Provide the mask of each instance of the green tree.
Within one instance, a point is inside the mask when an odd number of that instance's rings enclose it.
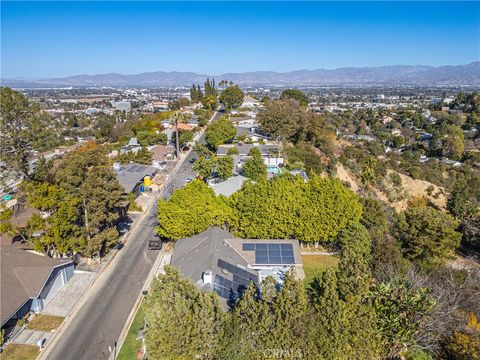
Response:
[[[230,227],[240,236],[247,238],[294,238],[307,242],[332,242],[339,232],[351,223],[358,222],[362,212],[362,208],[357,195],[345,188],[340,181],[315,177],[311,177],[310,181],[305,183],[302,178],[289,175],[281,175],[269,181],[261,181],[257,183],[246,182],[242,190],[230,196],[229,201],[236,215]]]
[[[106,155],[100,149],[87,149],[68,154],[61,163],[55,175],[55,183],[68,192],[66,193],[79,201],[80,222],[84,241],[80,247],[86,256],[100,256],[108,250],[108,246],[114,241],[111,237],[107,237],[101,232],[111,229],[119,218],[119,209],[124,190],[120,185]],[[114,231],[109,231],[108,235],[112,235]]]
[[[337,273],[332,269],[328,269],[321,278],[317,280],[312,294],[315,311],[308,320],[308,339],[316,348],[317,354],[314,358],[327,359],[374,359],[380,357],[381,347],[379,340],[376,316],[373,308],[361,297],[355,296],[342,299],[337,289],[338,284]],[[351,278],[350,282],[355,282],[356,278]]]
[[[26,179],[30,179],[30,161],[34,150],[41,151],[51,149],[60,143],[57,132],[52,125],[54,122],[40,107],[37,103],[29,101],[23,94],[7,87],[0,87],[0,160],[5,161],[7,165],[11,166],[17,171]]]
[[[254,147],[249,152],[250,158],[246,161],[242,168],[242,172],[244,176],[256,181],[263,180],[261,179],[266,179],[267,175],[267,169],[263,159],[258,149]]]
[[[371,257],[371,238],[364,226],[358,223],[352,223],[341,231],[338,236],[338,240],[341,245],[341,252],[339,266],[338,285],[339,293],[342,298],[346,298],[350,296],[364,296],[368,293],[372,280],[370,265]],[[355,281],[350,280],[355,279]]]
[[[221,337],[224,314],[216,294],[209,292],[200,292],[193,282],[181,276],[179,272],[171,266],[165,265],[165,273],[154,279],[146,299],[146,308],[145,321],[147,329],[145,339],[149,359],[190,359],[194,358],[213,359]]]
[[[192,169],[197,172],[199,176],[203,179],[208,179],[211,175],[213,171],[213,163],[211,159],[208,159],[202,156],[195,160],[193,164]]]
[[[299,102],[301,106],[306,107],[308,104],[308,98],[302,91],[294,89],[285,89],[281,94],[280,99],[284,100],[285,99],[291,99],[295,100]]]
[[[220,95],[219,100],[225,107],[228,110],[240,107],[242,105],[244,97],[244,93],[241,90],[237,85],[233,86],[230,86],[223,90]]]
[[[298,104],[291,100],[285,100],[281,101],[270,101],[265,104],[265,110],[260,111],[257,116],[257,119],[262,130],[275,139],[283,141],[293,139],[299,131],[299,129],[304,122],[304,110],[298,106]]]
[[[179,130],[179,141],[180,149],[183,149],[187,144],[189,142],[193,140],[193,134],[191,131],[185,130]],[[176,144],[176,139],[174,136],[173,142],[174,140],[174,144]]]
[[[460,223],[447,213],[435,209],[422,203],[413,203],[405,211],[400,214],[398,225],[400,232],[400,239],[403,245],[404,253],[409,259],[418,261],[427,265],[437,262],[452,255],[454,250],[459,246],[462,235],[455,230]]]
[[[152,157],[153,155],[147,148],[143,147],[142,148],[137,151],[138,152],[129,151],[123,154],[118,155],[116,159],[117,161],[123,165],[125,165],[131,163],[136,163],[146,165],[151,165],[152,163]]]
[[[273,277],[266,278],[260,285],[258,290],[252,282],[236,304],[233,313],[240,322],[239,326],[241,341],[239,341],[250,358],[262,358],[260,354],[264,354],[263,359],[273,355],[268,351],[295,351],[300,350],[300,340],[296,333],[296,328],[307,312],[307,301],[303,284],[295,278],[295,274],[290,270],[285,276],[283,283],[280,288]]]
[[[206,95],[208,96],[204,96],[202,100],[202,103],[205,109],[212,111],[215,111],[217,107],[217,99],[215,96],[211,95]]]
[[[151,165],[152,163],[152,154],[146,147],[142,147],[135,155],[135,162],[141,164],[147,165]]]
[[[167,200],[160,200],[158,204],[158,223],[157,232],[162,237],[174,240],[192,236],[201,232],[214,225],[224,226],[232,215],[231,209],[225,204],[221,198],[217,198],[213,190],[204,183],[198,180],[194,180],[183,188],[174,191],[171,197]]]
[[[94,122],[95,134],[96,138],[100,139],[103,138],[107,138],[112,132],[114,128],[116,123],[116,119],[115,116],[106,115],[102,113],[98,115]]]
[[[234,155],[238,155],[239,153],[238,149],[235,147],[230,147],[227,152],[227,155],[230,156]]]
[[[166,134],[164,133],[152,131],[141,131],[136,134],[138,141],[142,146],[157,145],[157,144],[166,145],[168,140]]]
[[[422,322],[433,309],[435,305],[434,299],[429,296],[429,289],[424,287],[415,287],[408,279],[402,278],[396,278],[384,281],[374,286],[371,296],[373,302],[373,306],[377,315],[378,324],[385,351],[384,356],[387,358],[396,358],[402,355],[411,347],[416,344],[416,336],[420,330],[420,326]]]
[[[33,181],[41,182],[45,182],[51,180],[51,173],[53,162],[52,160],[47,161],[42,155],[35,164],[35,168],[31,177]]]
[[[296,144],[307,142],[324,150],[329,151],[331,141],[335,138],[335,133],[326,124],[325,117],[309,112],[295,100],[291,99],[270,101],[265,104],[265,108],[258,113],[257,119],[262,130],[267,134],[280,141],[290,141]]]
[[[204,157],[208,159],[214,156],[215,154],[206,146],[202,144],[198,143],[194,146],[194,150],[197,152],[200,157]]]
[[[462,181],[456,182],[447,202],[447,208],[451,214],[455,216],[458,219],[463,219],[474,215],[478,212],[477,207],[471,199],[474,197],[469,187],[466,183]]]
[[[217,175],[220,179],[225,180],[232,176],[233,174],[234,163],[234,159],[230,156],[227,156],[223,157],[219,157],[215,159],[215,171]]]
[[[26,188],[29,203],[37,209],[50,213],[44,224],[45,229],[42,236],[31,239],[32,243],[36,250],[47,254],[50,256],[68,256],[72,255],[77,251],[81,251],[84,241],[81,223],[81,217],[80,200],[77,194],[69,194],[66,190],[55,184],[29,182]],[[31,227],[38,229],[42,227],[42,223],[37,223],[40,225]]]
[[[395,224],[397,220],[396,213],[389,205],[377,199],[369,198],[362,198],[362,203],[364,210],[362,214],[361,222],[368,231],[372,240],[372,269],[376,278],[382,278],[388,274],[393,268],[401,272],[406,268],[408,262],[403,256],[400,244],[397,240],[395,235]]]
[[[210,124],[205,132],[205,140],[208,146],[213,149],[217,149],[219,145],[227,142],[232,141],[236,134],[236,129],[232,122],[226,117],[222,117]]]
[[[446,132],[446,136],[443,142],[443,151],[444,155],[451,159],[458,160],[462,158],[464,150],[464,135],[462,130],[460,127],[453,125],[448,125]]]

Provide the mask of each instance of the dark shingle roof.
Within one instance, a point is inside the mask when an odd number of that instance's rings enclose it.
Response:
[[[34,254],[20,250],[12,246],[3,246],[0,248],[1,268],[1,286],[0,303],[1,323],[4,324],[13,315],[31,298],[38,297],[52,271],[55,267],[74,262],[69,259],[55,259],[44,256]]]
[[[131,192],[140,181],[146,176],[150,176],[156,173],[157,169],[153,167],[145,165],[137,164],[128,164],[128,165],[120,167],[120,170],[116,171],[116,175],[118,180],[120,184],[124,189],[126,194],[127,193]]]

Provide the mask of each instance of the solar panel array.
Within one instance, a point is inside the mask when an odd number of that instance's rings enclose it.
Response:
[[[295,264],[293,249],[292,244],[264,243],[245,243],[241,246],[243,251],[255,251],[255,264]]]
[[[250,280],[257,284],[258,282],[258,276],[242,269],[220,259],[219,258],[218,263],[219,267],[226,270],[232,274],[233,274],[233,281],[227,279],[222,276],[218,275],[215,276],[214,290],[216,291],[218,295],[226,299],[230,299],[232,297],[237,298],[240,292],[248,287]]]

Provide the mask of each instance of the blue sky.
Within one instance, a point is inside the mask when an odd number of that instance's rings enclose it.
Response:
[[[397,64],[454,65],[478,61],[480,57],[480,2],[474,2],[229,2],[44,2],[1,1],[1,78],[34,78],[115,72],[127,74],[155,71],[189,71],[216,75],[227,72],[239,72],[261,70],[287,71],[305,69],[392,65]]]

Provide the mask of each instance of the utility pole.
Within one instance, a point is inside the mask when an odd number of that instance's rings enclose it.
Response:
[[[175,124],[176,142],[176,152],[177,160],[181,159],[180,158],[180,149],[179,142],[178,125],[178,118],[179,114],[176,112],[174,115],[175,120]]]

